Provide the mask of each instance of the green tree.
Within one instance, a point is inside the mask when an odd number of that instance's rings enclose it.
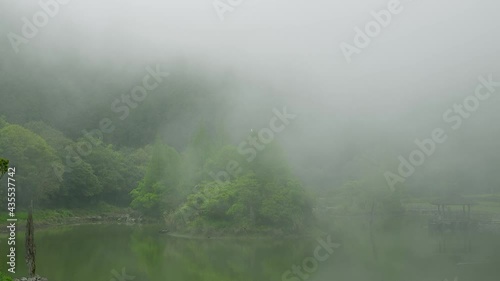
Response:
[[[26,204],[32,199],[36,200],[44,204],[48,204],[51,198],[56,194],[60,187],[60,183],[53,171],[50,163],[57,162],[61,165],[54,149],[48,145],[44,139],[38,135],[18,125],[9,125],[0,130],[0,154],[5,155],[17,169],[16,172],[17,182],[22,183],[17,185],[19,204]]]
[[[264,186],[259,182],[253,173],[240,177],[234,181],[232,187],[236,195],[236,200],[227,211],[228,214],[232,215],[234,220],[239,221],[246,227],[255,227],[257,224],[257,216],[261,206],[263,191]]]
[[[303,231],[312,217],[312,201],[300,182],[296,180],[291,179],[284,183],[270,183],[266,186],[261,207],[259,210],[259,215],[264,224],[269,225],[278,226],[288,231],[295,232]]]
[[[98,196],[102,191],[102,186],[98,178],[94,173],[92,166],[86,162],[83,162],[72,168],[71,172],[64,172],[62,186],[56,198],[56,204],[68,207],[82,207],[91,203],[97,203]]]
[[[89,164],[88,158],[80,157],[81,162],[79,164],[70,166],[58,165],[58,163],[64,163],[68,156],[68,152],[67,148],[76,146],[75,142],[68,138],[61,132],[41,121],[25,123],[25,127],[41,136],[56,152],[59,159],[55,160],[51,165],[55,174],[59,177],[61,187],[52,201],[55,205],[67,207],[80,207],[92,203],[96,203],[99,198],[98,196],[102,193],[103,185],[100,178],[96,175],[96,169],[101,168],[100,164],[107,163],[106,158],[98,158],[104,162],[95,161]],[[95,147],[89,157],[92,156],[99,147]],[[96,158],[89,158],[92,160]]]
[[[121,194],[127,195],[131,190],[127,190],[128,183],[125,175],[131,171],[133,174],[133,169],[127,171],[127,168],[125,160],[123,156],[119,151],[115,151],[112,145],[99,145],[101,146],[94,147],[91,154],[84,158],[89,163],[98,179],[102,190],[96,191],[95,195],[99,194],[102,199],[108,203],[117,204],[126,199],[122,198]]]
[[[0,281],[11,281],[13,280],[10,276],[6,275],[0,271]]]
[[[208,174],[204,170],[206,163],[212,159],[216,146],[213,139],[204,123],[202,122],[187,146],[180,156],[180,165],[179,169],[180,173],[179,186],[180,198],[186,199],[195,185],[207,179]]]
[[[180,157],[175,149],[159,141],[157,141],[153,149],[152,158],[145,175],[136,188],[131,191],[132,201],[131,206],[149,215],[160,216],[163,212],[173,210],[179,204],[180,198],[179,194],[180,166]]]
[[[264,150],[260,151],[252,161],[244,161],[242,166],[244,171],[253,171],[259,180],[266,183],[278,181],[283,183],[293,177],[290,167],[289,167],[286,155],[282,147],[277,142],[273,142],[266,145]],[[256,135],[255,131],[253,134]]]
[[[9,164],[9,160],[1,158],[0,159],[0,179],[2,178],[4,174],[8,172]]]
[[[205,231],[228,228],[238,231],[242,229],[251,230],[263,227],[280,229],[287,232],[302,232],[311,220],[312,214],[312,202],[301,183],[293,178],[281,148],[276,144],[267,146],[265,151],[249,162],[240,155],[235,147],[228,145],[223,147],[216,153],[214,158],[207,161],[204,169],[207,175],[204,181],[199,183],[193,193],[187,197],[187,202],[176,211],[167,221],[171,222],[180,221],[181,224],[199,231]]]

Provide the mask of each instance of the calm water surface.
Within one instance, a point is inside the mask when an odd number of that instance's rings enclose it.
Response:
[[[158,233],[159,226],[91,225],[67,226],[37,230],[36,235],[38,273],[52,281],[86,281],[90,280],[117,281],[135,280],[144,281],[184,280],[188,281],[263,280],[290,280],[393,281],[441,281],[446,279],[464,281],[500,281],[500,238],[498,234],[446,235],[430,235],[422,222],[402,223],[388,227],[380,226],[370,232],[367,222],[346,219],[337,222],[338,228],[332,227],[331,240],[338,240],[342,245],[323,261],[313,259],[315,249],[321,245],[316,239],[327,240],[327,236],[308,239],[283,240],[277,239],[194,239],[178,238]],[[25,274],[23,235],[18,233],[18,276]],[[5,234],[0,240],[2,246],[1,271],[6,271]],[[320,254],[325,256],[327,252],[321,249]],[[283,274],[289,270],[284,279]]]

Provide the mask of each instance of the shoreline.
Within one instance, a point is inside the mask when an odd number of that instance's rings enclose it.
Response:
[[[139,217],[135,217],[128,213],[100,213],[100,215],[69,216],[65,217],[49,217],[42,219],[35,220],[34,225],[36,229],[44,229],[53,227],[64,226],[91,224],[125,224],[129,225],[140,224],[156,224],[160,225],[161,221],[156,219]],[[24,231],[26,227],[26,219],[22,218],[19,218],[16,223],[16,231]],[[0,233],[9,233],[7,227],[10,223],[4,221],[0,223]]]

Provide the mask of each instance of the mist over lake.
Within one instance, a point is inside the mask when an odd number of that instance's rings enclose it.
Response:
[[[0,1],[0,281],[128,280],[215,280],[476,281],[499,280],[496,268],[500,262],[500,123],[500,61],[498,2],[384,0],[380,1],[221,0],[191,1],[70,0]]]

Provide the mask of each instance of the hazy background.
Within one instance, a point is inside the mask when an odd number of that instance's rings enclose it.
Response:
[[[100,119],[117,115],[109,109],[112,101],[142,81],[145,66],[159,64],[172,75],[147,100],[152,100],[148,107],[131,111],[131,116],[119,124],[119,130],[104,137],[108,143],[136,147],[151,143],[158,132],[176,149],[181,149],[201,120],[222,120],[234,143],[241,143],[250,129],[258,130],[267,126],[274,108],[286,108],[299,116],[278,137],[296,171],[313,188],[326,189],[350,179],[356,179],[368,169],[382,178],[386,169],[395,172],[400,154],[406,157],[415,147],[413,140],[429,137],[433,128],[442,127],[448,132],[449,140],[406,182],[410,187],[431,189],[443,177],[455,176],[456,183],[465,189],[498,190],[499,132],[498,124],[500,97],[493,95],[454,133],[440,117],[448,108],[474,92],[478,76],[492,74],[495,80],[500,80],[498,68],[500,62],[498,32],[500,3],[496,1],[402,1],[403,11],[359,54],[354,54],[352,63],[347,63],[339,47],[341,42],[353,43],[355,25],[361,28],[372,19],[370,12],[386,8],[388,1],[245,1],[220,22],[210,0],[186,1],[71,1],[27,44],[21,45],[19,54],[14,53],[7,37],[8,31],[20,34],[22,16],[30,18],[40,9],[36,1],[0,0],[0,113],[13,123],[42,120],[74,138],[81,137],[81,130],[96,128]],[[193,107],[173,106],[169,108],[154,107],[153,99],[174,93],[180,95],[195,95],[198,101]],[[127,133],[142,136],[127,138]]]

